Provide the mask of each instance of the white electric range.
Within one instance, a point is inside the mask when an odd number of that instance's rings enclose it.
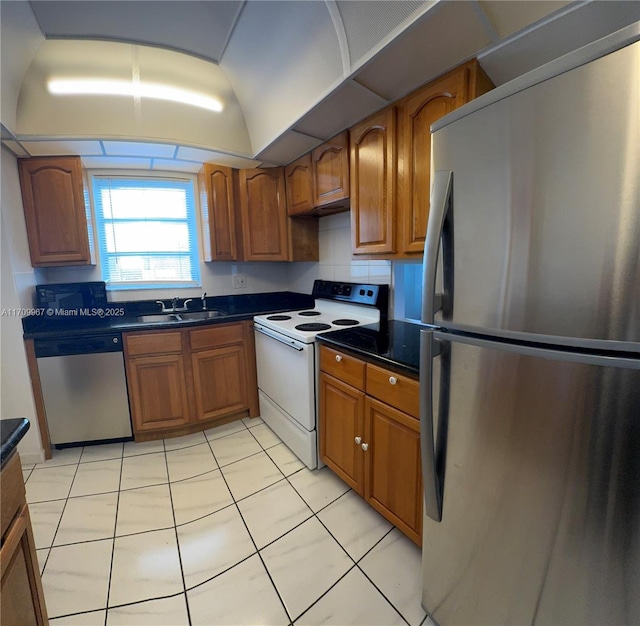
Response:
[[[317,380],[319,351],[315,349],[316,336],[320,333],[360,325],[377,323],[388,314],[388,285],[372,285],[315,280],[312,294],[316,302],[312,309],[256,316],[254,320],[259,397],[261,417],[294,453],[312,470],[319,465],[317,427]]]

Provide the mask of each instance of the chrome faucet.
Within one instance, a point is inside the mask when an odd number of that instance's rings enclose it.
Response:
[[[206,292],[203,292],[201,296],[202,308],[203,310],[207,310],[206,295],[207,295]]]
[[[186,311],[188,310],[187,304],[193,301],[193,298],[188,298],[183,301],[183,306],[181,310]]]
[[[178,301],[178,297],[175,297],[171,300],[172,304],[172,312],[176,312],[177,303]]]
[[[162,312],[165,312],[165,305],[164,301],[160,300],[156,300],[156,304],[159,304]]]

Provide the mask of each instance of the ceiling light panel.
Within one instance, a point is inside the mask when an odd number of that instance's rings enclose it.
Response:
[[[204,94],[161,83],[148,83],[135,80],[128,81],[104,79],[52,79],[47,82],[50,93],[57,95],[111,95],[138,98],[147,98],[170,101],[197,107],[216,112],[222,111],[223,107],[220,101]]]
[[[119,141],[103,141],[104,148],[107,155],[114,156],[140,156],[172,159],[175,152],[176,145],[146,143]]]

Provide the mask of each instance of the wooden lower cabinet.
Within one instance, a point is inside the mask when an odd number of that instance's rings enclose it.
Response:
[[[25,490],[18,453],[16,451],[2,470],[2,546],[0,550],[1,583],[0,592],[0,623],[4,626],[45,626],[48,621],[34,539],[28,508],[25,497]]]
[[[365,497],[372,506],[404,532],[417,544],[421,544],[422,518],[422,492],[419,420],[376,400],[367,397],[365,403],[365,429],[364,440],[367,444],[366,461]]]
[[[176,330],[124,333],[125,360],[132,421],[136,440],[146,440],[179,435],[202,430],[233,419],[248,416],[255,417],[258,413],[257,385],[255,367],[255,350],[250,321]]]
[[[192,354],[192,362],[196,407],[196,417],[200,420],[207,419],[243,410],[248,407],[248,394],[246,376],[246,362],[244,346],[242,344],[233,346],[202,351]]]
[[[416,381],[322,346],[321,351],[321,364],[332,365],[336,355],[341,357],[339,364],[349,362],[351,369],[359,362],[366,371],[366,394],[364,382],[352,377],[363,389],[359,389],[323,371],[320,374],[319,418],[320,456],[327,465],[373,507],[417,544],[421,546],[423,505],[420,453],[420,431],[418,418],[371,396],[372,390],[384,397],[389,397],[388,390],[383,387],[382,373],[386,372],[392,388],[409,386]],[[408,388],[409,404],[413,408],[416,390]],[[338,376],[337,367],[330,370]]]
[[[364,418],[365,394],[321,371],[320,378],[320,392],[319,401],[322,424],[320,431],[320,454],[325,463],[341,478],[361,496],[364,492],[363,476],[364,466],[364,459],[360,445],[364,432]]]
[[[128,381],[132,421],[136,432],[181,426],[188,423],[190,414],[183,355],[168,354],[132,358],[128,364]]]

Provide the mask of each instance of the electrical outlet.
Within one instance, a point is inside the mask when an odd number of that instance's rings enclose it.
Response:
[[[246,288],[247,285],[246,280],[246,276],[243,274],[236,274],[232,276],[232,284],[233,288],[238,289]]]

